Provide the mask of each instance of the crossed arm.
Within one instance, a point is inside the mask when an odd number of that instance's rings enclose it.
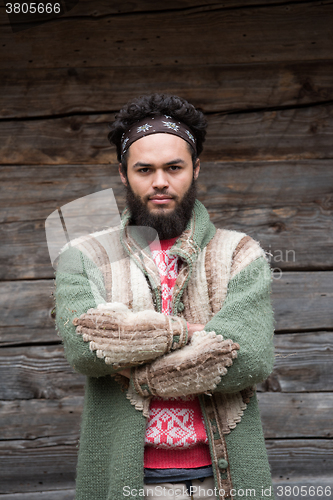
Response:
[[[122,304],[110,303],[91,309],[85,314],[73,320],[77,333],[82,336],[84,341],[90,343],[90,349],[96,352],[97,357],[104,359],[105,363],[110,364],[117,368],[129,365],[133,368],[123,370],[119,373],[130,378],[135,390],[142,396],[148,396],[152,395],[165,397],[182,396],[201,393],[215,389],[221,378],[227,371],[226,367],[232,365],[232,360],[236,357],[239,346],[230,340],[225,340],[214,332],[204,332],[204,325],[199,325],[201,331],[195,332],[195,326],[190,324],[191,339],[188,344],[184,331],[174,333],[178,325],[185,329],[185,321],[179,317],[168,316],[149,310],[133,313]]]
[[[187,323],[187,328],[188,334],[187,339],[187,343],[190,342],[192,337],[194,333],[195,332],[204,330],[205,326],[202,324],[195,324]],[[120,374],[130,379],[131,375],[131,370],[130,368],[126,368],[118,372]]]
[[[270,287],[270,275],[267,263],[262,257],[253,262],[232,279],[229,284],[227,297],[223,306],[207,325],[190,325],[186,329],[186,321],[179,317],[167,317],[154,311],[142,311],[141,324],[137,317],[124,319],[115,318],[109,323],[100,324],[101,328],[95,328],[96,324],[88,324],[89,316],[98,315],[102,312],[106,313],[108,307],[105,299],[103,278],[97,267],[87,275],[86,271],[87,257],[74,250],[73,260],[80,259],[81,272],[73,272],[71,265],[58,270],[56,281],[57,326],[64,343],[67,359],[76,370],[90,376],[100,376],[120,373],[129,377],[135,390],[142,395],[154,394],[168,397],[214,391],[235,392],[265,379],[271,373],[274,358],[273,349],[273,321],[269,295]],[[133,335],[133,319],[137,334]],[[151,317],[150,323],[146,316]],[[113,358],[116,352],[118,357]]]

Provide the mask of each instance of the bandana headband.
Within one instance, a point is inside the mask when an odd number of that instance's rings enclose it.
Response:
[[[174,119],[167,115],[157,115],[155,116],[150,116],[143,119],[132,125],[131,128],[123,133],[121,143],[121,152],[122,156],[126,153],[131,144],[137,140],[148,135],[159,133],[167,133],[179,136],[180,137],[191,145],[196,153],[196,142],[195,138],[188,127],[183,123]]]

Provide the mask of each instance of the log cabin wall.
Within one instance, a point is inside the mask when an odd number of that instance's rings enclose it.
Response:
[[[272,296],[276,320],[276,361],[273,374],[258,389],[261,414],[277,499],[299,498],[308,499],[330,497],[328,488],[333,486],[332,409],[333,249],[333,173],[333,5],[331,1],[207,0],[146,0],[127,2],[82,0],[61,18],[13,34],[3,4],[1,8],[0,62],[1,224],[0,276],[1,300],[0,346],[1,500],[74,500],[74,478],[85,377],[75,374],[67,362],[51,316],[54,273],[49,260],[43,221],[57,207],[96,191],[113,187],[120,209],[124,207],[124,196],[117,170],[115,150],[107,141],[108,123],[120,107],[133,97],[151,91],[175,92],[206,112],[209,124],[199,180],[199,199],[206,205],[215,226],[244,231],[258,240],[270,254],[274,275]]]

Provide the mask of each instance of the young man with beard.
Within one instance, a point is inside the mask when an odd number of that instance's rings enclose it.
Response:
[[[56,277],[57,325],[64,342],[66,356],[74,368],[87,376],[78,465],[76,500],[117,500],[139,498],[212,499],[273,498],[272,485],[254,385],[268,377],[273,367],[273,318],[270,300],[271,273],[265,255],[258,243],[244,233],[214,228],[205,207],[196,199],[196,183],[200,168],[200,155],[205,136],[206,121],[202,113],[186,101],[176,96],[154,94],[138,98],[123,108],[115,118],[109,138],[117,147],[121,180],[126,187],[127,206],[123,214],[119,239],[112,229],[79,241],[63,254]],[[160,244],[145,240],[129,228],[151,227],[158,232]]]

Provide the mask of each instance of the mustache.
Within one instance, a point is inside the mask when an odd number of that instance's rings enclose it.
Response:
[[[178,199],[178,196],[176,195],[174,195],[164,190],[156,190],[156,191],[150,194],[145,196],[144,199],[146,201],[155,196],[159,195],[163,196],[167,196],[173,199]]]

